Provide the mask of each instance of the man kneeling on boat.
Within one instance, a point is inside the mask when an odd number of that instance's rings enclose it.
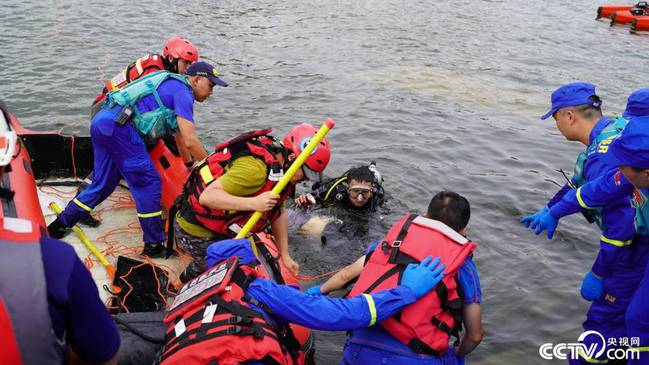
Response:
[[[185,363],[192,364],[216,363],[220,365],[237,364],[304,364],[305,357],[287,322],[295,323],[303,326],[322,330],[343,331],[367,327],[391,317],[408,305],[425,296],[444,278],[444,266],[438,258],[427,257],[420,263],[411,263],[404,269],[400,284],[384,290],[345,299],[308,295],[291,286],[277,284],[266,268],[274,264],[266,261],[267,255],[256,256],[249,239],[233,239],[214,243],[207,249],[207,259],[210,269],[184,286],[172,304],[164,321],[168,326],[166,342],[159,359],[161,365]]]
[[[73,199],[55,221],[47,227],[51,237],[61,238],[77,223],[113,192],[123,175],[135,201],[145,246],[142,254],[153,257],[162,255],[165,236],[161,215],[161,181],[146,150],[145,143],[150,143],[170,135],[180,136],[178,148],[184,160],[193,158],[201,160],[208,156],[196,134],[193,110],[194,101],[203,102],[210,96],[215,85],[228,86],[218,75],[217,69],[204,62],[196,62],[188,68],[185,76],[162,71],[153,73],[139,79],[120,89],[109,94],[100,112],[93,118],[90,130],[93,145],[94,161],[93,182]]]
[[[273,194],[272,190],[318,131],[309,123],[302,123],[289,131],[282,142],[269,135],[271,129],[248,132],[216,146],[216,151],[194,168],[184,186],[182,195],[177,199],[178,209],[173,226],[176,240],[181,248],[190,253],[194,260],[181,275],[181,281],[186,282],[206,270],[205,255],[207,247],[215,241],[235,237],[254,211],[263,212],[263,216],[251,231],[260,232],[270,226],[284,264],[295,276],[300,266],[290,257],[288,249],[288,227],[287,214],[283,202],[294,193],[294,185],[306,179],[319,181],[330,159],[330,145],[325,137],[307,158],[280,195]]]
[[[9,122],[9,115],[0,101],[0,188],[4,193],[0,195],[0,205],[5,209],[0,217],[0,364],[22,365],[61,364],[116,364],[120,337],[114,322],[100,298],[90,273],[75,253],[73,247],[59,240],[43,237],[35,222],[15,217],[8,217],[8,208],[17,203],[13,201],[14,192],[1,186],[6,167],[14,161],[13,169],[27,168],[29,161],[15,158],[18,154],[16,146],[20,144]]]

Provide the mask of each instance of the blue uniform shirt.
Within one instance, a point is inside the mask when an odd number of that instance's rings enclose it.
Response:
[[[71,246],[61,241],[49,238],[41,238],[40,242],[45,276],[47,287],[49,310],[53,328],[59,342],[68,344],[84,360],[94,363],[104,363],[115,356],[120,346],[120,337],[114,321],[99,296],[98,290],[88,270],[80,260]]]
[[[602,207],[602,219],[603,227],[600,238],[600,250],[591,270],[600,277],[607,277],[611,275],[616,257],[620,249],[628,248],[635,234],[634,221],[635,212],[629,201],[628,196],[617,195],[613,198],[606,197],[606,204],[597,205],[592,204],[607,193],[604,191],[596,191],[602,189],[602,181],[608,181],[599,178],[615,175],[616,167],[603,161],[607,149],[597,148],[594,153],[590,154],[584,165],[584,175],[587,183],[577,189],[561,189],[560,193],[564,193],[559,201],[554,198],[549,202],[550,213],[553,217],[557,218],[589,208]],[[603,117],[591,131],[589,143],[593,143],[599,135],[611,122]],[[605,188],[611,191],[611,187]],[[619,190],[617,187],[612,190]]]

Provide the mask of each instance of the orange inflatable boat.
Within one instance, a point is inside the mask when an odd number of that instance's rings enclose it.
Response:
[[[32,168],[31,159],[27,149],[21,139],[18,139],[16,156],[5,169],[5,172],[0,183],[4,188],[12,190],[14,195],[12,200],[2,200],[0,203],[0,218],[4,221],[5,218],[18,218],[33,222],[33,230],[34,236],[29,239],[37,239],[43,236],[47,236],[45,220],[41,210],[36,188],[34,173]],[[23,130],[15,116],[7,111],[0,111],[9,122],[14,130],[19,134]],[[11,235],[11,231],[5,231],[4,225],[0,225],[0,238],[7,238]]]
[[[606,18],[610,18],[613,13],[619,11],[627,11],[633,8],[635,6],[633,5],[604,5],[597,8],[597,18],[595,19]]]

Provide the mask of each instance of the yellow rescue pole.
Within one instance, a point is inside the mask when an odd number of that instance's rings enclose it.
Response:
[[[280,180],[274,187],[271,192],[276,195],[280,195],[282,191],[290,181],[298,170],[301,168],[307,158],[326,135],[335,125],[335,121],[328,118],[305,148],[299,155],[288,170]],[[252,215],[236,237],[237,238],[245,238],[254,226],[262,216],[262,212],[257,211]]]
[[[116,270],[115,268],[104,256],[90,241],[86,234],[84,232],[78,225],[74,225],[72,229],[76,234],[83,244],[91,251],[104,267],[108,275],[109,280],[112,285]],[[50,202],[49,206],[58,216],[61,212],[61,208],[54,202]],[[113,285],[113,290],[118,292],[122,289]]]

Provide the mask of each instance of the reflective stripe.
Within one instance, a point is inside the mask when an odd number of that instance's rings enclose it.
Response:
[[[140,59],[139,58],[136,62],[136,68],[139,74],[141,75],[143,72],[144,71],[142,65],[142,60]]]
[[[371,320],[369,325],[367,326],[369,327],[373,326],[376,322],[376,309],[374,301],[372,296],[367,294],[361,294],[365,297],[368,304],[369,309],[371,317]]]
[[[628,347],[633,350],[637,350],[639,352],[649,352],[649,346],[638,347],[630,346]]]
[[[89,207],[81,202],[77,199],[76,198],[72,201],[76,204],[83,209],[89,212],[93,211],[91,210],[93,209]]]
[[[147,213],[139,213],[137,214],[139,218],[149,218],[157,216],[161,216],[162,215],[162,211],[155,211],[157,212]]]
[[[209,168],[209,165],[207,165],[200,169],[200,174],[203,181],[206,185],[213,181],[215,179],[214,178]]]
[[[580,205],[581,206],[586,209],[595,209],[591,207],[584,203],[584,201],[582,200],[580,192],[581,192],[581,188],[582,187],[578,188],[576,192],[576,196]]]
[[[344,177],[335,182],[332,186],[327,192],[323,200],[324,201],[326,201],[329,197],[332,192],[336,186],[342,182],[347,179],[347,176]]]
[[[631,245],[632,241],[632,239],[630,240],[623,241],[611,239],[606,237],[603,235],[600,236],[600,241],[605,242],[612,245],[619,247],[623,247],[626,246]]]
[[[602,359],[602,360],[587,358],[581,349],[578,352],[579,356],[587,362],[590,363],[602,364],[603,363],[608,363],[609,360],[607,359]]]

